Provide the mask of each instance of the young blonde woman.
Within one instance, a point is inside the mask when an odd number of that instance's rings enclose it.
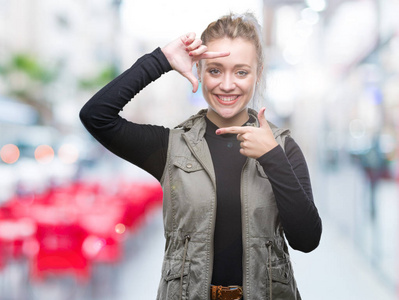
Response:
[[[189,33],[142,57],[130,68],[99,91],[81,110],[80,117],[88,131],[101,143],[111,151],[150,173],[160,181],[164,191],[163,206],[164,229],[166,241],[164,259],[157,299],[163,300],[170,299],[202,300],[213,299],[300,299],[291,264],[286,239],[293,249],[309,253],[318,246],[321,234],[321,221],[313,200],[311,185],[305,159],[297,143],[292,139],[288,130],[277,128],[265,119],[265,108],[255,111],[248,107],[253,99],[262,80],[263,66],[263,52],[258,24],[252,14],[235,15],[229,14],[210,24],[199,39],[193,33]],[[199,87],[198,79],[202,82],[202,92],[208,106],[173,129],[160,126],[136,124],[120,117],[119,112],[144,87],[172,69],[180,73],[192,83],[194,93]],[[192,72],[193,64],[197,64],[198,78]]]

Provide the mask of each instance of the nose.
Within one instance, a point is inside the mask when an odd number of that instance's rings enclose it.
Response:
[[[236,86],[235,84],[234,77],[229,74],[224,74],[226,75],[221,78],[220,86],[219,84],[220,89],[226,92],[228,92],[234,90]]]

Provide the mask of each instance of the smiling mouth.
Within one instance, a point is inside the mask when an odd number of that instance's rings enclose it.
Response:
[[[222,104],[226,105],[230,105],[235,103],[239,97],[239,95],[216,95],[217,100]]]

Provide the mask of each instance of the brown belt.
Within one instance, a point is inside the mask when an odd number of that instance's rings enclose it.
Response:
[[[240,286],[230,286],[226,287],[222,286],[217,286],[211,285],[211,300],[238,300],[242,299],[243,294],[242,287]]]

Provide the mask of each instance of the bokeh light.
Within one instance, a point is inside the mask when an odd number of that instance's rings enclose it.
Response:
[[[327,5],[326,1],[324,0],[306,0],[307,5],[313,10],[319,12],[324,11],[326,9]]]
[[[82,246],[82,250],[85,255],[89,257],[93,257],[97,255],[105,246],[107,242],[103,239],[93,235],[89,235],[84,241]]]
[[[311,25],[314,25],[318,23],[320,18],[318,13],[310,8],[306,8],[301,11],[301,16],[304,21]]]
[[[78,160],[79,156],[79,152],[76,146],[75,146],[71,144],[65,144],[61,146],[58,151],[58,156],[61,161],[66,164],[72,164],[76,162]]]
[[[120,223],[118,223],[115,227],[115,229],[116,233],[121,234],[123,234],[126,230],[126,228],[124,224]]]
[[[0,151],[0,156],[3,161],[8,164],[12,164],[18,161],[20,154],[19,148],[16,145],[12,144],[8,144],[4,146],[3,146]]]
[[[38,253],[40,249],[40,245],[36,238],[32,237],[25,240],[24,244],[23,242],[22,250],[25,255],[30,258],[34,257]]]
[[[54,158],[54,151],[52,147],[48,145],[41,145],[37,147],[34,153],[35,159],[41,164],[49,164]]]
[[[359,119],[353,119],[355,120],[351,120],[349,124],[349,129],[350,135],[354,138],[358,139],[364,137],[366,133],[366,124],[363,120]]]

